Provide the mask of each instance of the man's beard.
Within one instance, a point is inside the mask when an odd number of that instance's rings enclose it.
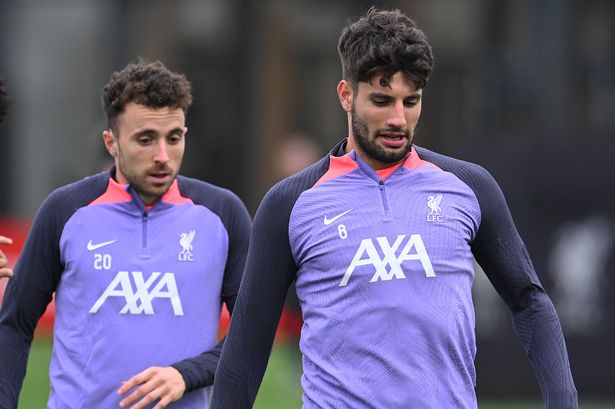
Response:
[[[351,121],[352,133],[357,144],[366,155],[375,160],[381,163],[388,164],[394,164],[403,160],[408,154],[411,148],[413,135],[408,131],[406,131],[406,137],[408,141],[406,145],[399,149],[388,152],[376,142],[379,132],[402,132],[403,130],[399,128],[389,128],[374,132],[373,138],[370,139],[369,130],[367,122],[363,120],[357,115],[354,109],[351,113]]]
[[[153,166],[144,170],[138,169],[133,166],[129,166],[129,160],[123,156],[122,151],[118,148],[118,169],[130,185],[146,204],[152,204],[161,199],[168,191],[174,180],[176,179],[178,171],[174,171],[166,165]],[[148,174],[158,172],[169,174],[169,180],[163,183],[159,183],[148,181]]]

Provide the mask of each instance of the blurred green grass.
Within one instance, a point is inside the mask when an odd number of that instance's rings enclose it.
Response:
[[[301,408],[300,373],[300,364],[298,352],[294,346],[286,344],[279,344],[274,349],[267,370],[254,407],[256,409],[278,409]],[[30,409],[45,408],[49,391],[48,367],[52,349],[52,342],[47,339],[36,339],[33,343],[28,364],[27,374],[20,397],[19,409]],[[479,409],[541,409],[542,405],[538,403],[526,402],[507,403],[501,402],[486,402],[480,401]],[[615,403],[583,403],[580,407],[584,409],[615,409]]]

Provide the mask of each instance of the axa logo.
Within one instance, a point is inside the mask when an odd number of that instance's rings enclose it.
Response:
[[[427,216],[427,221],[432,222],[436,221],[437,222],[442,222],[443,220],[441,213],[440,203],[441,203],[443,197],[441,193],[434,196],[430,195],[427,200],[427,206],[429,207],[430,211]]]
[[[370,238],[362,240],[356,252],[339,285],[341,287],[346,286],[356,268],[363,266],[371,266],[375,270],[370,282],[383,281],[388,281],[394,278],[399,279],[405,279],[406,277],[402,268],[402,263],[410,261],[421,263],[423,269],[426,277],[435,277],[435,273],[430,259],[420,234],[412,234],[407,239],[407,235],[398,235],[392,245],[386,237],[379,237],[374,240]],[[381,252],[379,253],[375,245],[377,244]],[[379,256],[383,253],[383,257]]]
[[[160,272],[154,272],[145,280],[143,273],[138,271],[134,272],[123,271],[119,271],[112,281],[92,306],[88,312],[92,314],[96,314],[106,301],[111,297],[125,298],[126,303],[120,311],[120,314],[145,315],[154,315],[155,311],[152,302],[155,299],[167,299],[171,305],[175,316],[184,316],[183,309],[174,274],[169,272],[163,274]]]
[[[179,243],[182,249],[178,255],[178,261],[194,261],[194,256],[192,252],[193,249],[192,242],[195,236],[195,230],[192,230],[188,233],[181,233]]]

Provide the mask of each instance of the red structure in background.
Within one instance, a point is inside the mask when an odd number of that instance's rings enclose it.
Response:
[[[12,268],[16,263],[26,240],[29,229],[31,224],[31,220],[24,220],[4,218],[0,218],[0,234],[12,238],[13,244],[9,246],[2,246],[2,251],[6,254],[9,259],[9,264]],[[303,323],[301,316],[284,308],[280,321],[276,335],[276,342],[297,339]],[[55,303],[52,301],[41,318],[37,326],[35,336],[48,337],[52,336],[55,313]],[[220,321],[219,333],[220,337],[224,336],[229,328],[230,318],[227,308],[223,308]],[[8,279],[0,279],[0,300],[2,300]]]

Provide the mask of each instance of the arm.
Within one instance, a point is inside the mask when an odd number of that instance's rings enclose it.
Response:
[[[154,408],[159,409],[166,407],[170,403],[180,399],[184,394],[198,388],[212,385],[224,341],[223,339],[213,348],[195,357],[191,357],[175,363],[168,367],[150,367],[123,383],[117,393],[123,395],[135,387],[141,385],[121,402],[122,407],[126,407],[133,403],[139,401],[132,408],[139,409],[156,400],[161,399]],[[225,204],[225,216],[229,216],[223,221],[228,233],[228,253],[222,286],[222,300],[226,305],[228,310],[232,314],[243,273],[250,236],[251,220],[246,208],[234,194]]]
[[[8,266],[8,260],[5,254],[0,250],[0,278],[5,277],[12,277],[13,275],[13,271]],[[0,235],[0,244],[12,244],[12,240],[10,238],[3,236]]]
[[[230,327],[222,352],[215,378],[212,407],[240,409],[252,407],[265,372],[278,323],[288,289],[295,277],[297,268],[291,253],[288,235],[288,225],[292,204],[279,186],[267,194],[260,206],[255,218],[244,275]]]
[[[481,169],[483,173],[473,186],[480,204],[482,217],[480,228],[472,246],[475,257],[496,289],[511,311],[515,333],[528,357],[539,384],[545,407],[551,409],[578,408],[578,399],[570,368],[564,337],[556,310],[541,284],[533,267],[525,246],[517,231],[501,190],[493,178],[485,171]]]
[[[0,314],[0,408],[16,408],[26,369],[27,360],[36,324],[48,305],[57,286],[62,270],[59,253],[59,236],[62,224],[61,217],[56,210],[60,206],[55,204],[51,196],[43,204],[35,219],[15,270],[15,274],[7,286]]]

